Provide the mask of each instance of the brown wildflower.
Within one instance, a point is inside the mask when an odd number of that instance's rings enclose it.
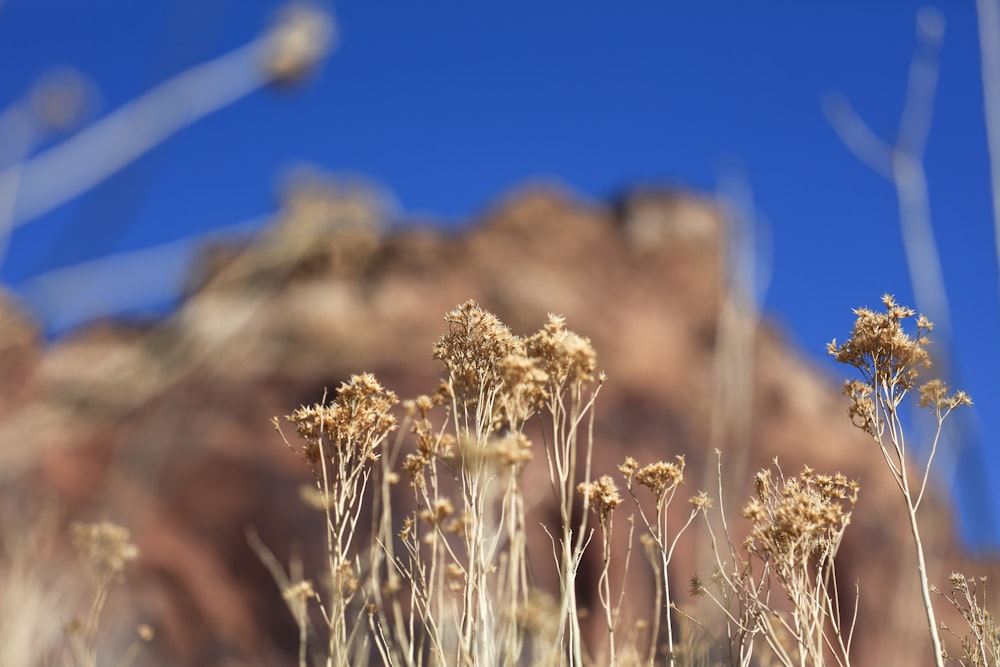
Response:
[[[521,351],[523,344],[518,340],[518,351],[508,356],[503,363],[503,375],[506,389],[501,398],[502,418],[509,423],[518,423],[527,420],[541,407],[548,396],[546,386],[549,378],[546,372],[539,367],[536,361],[524,355]]]
[[[788,575],[783,569],[798,567],[814,558],[829,559],[836,553],[845,528],[850,522],[851,514],[858,495],[859,486],[842,475],[815,475],[807,466],[799,476],[786,479],[779,474],[776,482],[768,469],[756,475],[757,495],[744,509],[743,515],[753,523],[751,552],[769,558],[779,576]]]
[[[475,410],[483,399],[495,397],[504,387],[504,361],[518,349],[518,340],[496,316],[482,309],[475,301],[469,300],[444,316],[450,330],[433,347],[433,358],[444,362],[449,374],[449,390],[461,406]]]
[[[914,385],[920,367],[930,366],[930,358],[926,348],[929,342],[927,336],[934,326],[922,316],[916,320],[916,333],[912,337],[903,330],[903,321],[916,315],[912,309],[898,305],[890,294],[881,298],[886,310],[883,314],[864,308],[855,309],[856,320],[850,339],[839,347],[834,339],[828,346],[828,351],[837,361],[856,367],[862,374],[867,383],[875,387],[896,386],[905,391]]]
[[[603,475],[595,482],[588,482],[580,483],[577,488],[578,492],[587,499],[591,508],[594,512],[602,526],[606,525],[610,514],[623,501],[613,480],[609,475]]]
[[[660,461],[647,465],[638,470],[635,475],[635,481],[641,485],[647,487],[652,493],[659,500],[678,486],[683,480],[683,472],[685,465],[685,456],[675,456],[675,463]]]
[[[691,497],[689,501],[693,508],[700,510],[709,510],[712,506],[712,500],[705,491],[699,491],[696,495]]]
[[[297,83],[308,74],[330,49],[335,38],[335,28],[331,19],[325,12],[301,3],[290,5],[277,15],[275,23],[268,36],[262,59],[262,66],[269,78],[277,84],[286,85]]]
[[[363,461],[377,459],[376,449],[382,441],[397,425],[396,419],[389,410],[399,402],[395,394],[382,388],[372,374],[353,375],[348,382],[342,383],[333,402],[301,407],[286,418],[295,428],[304,443],[298,453],[306,462],[317,479],[321,479],[321,461],[324,457],[336,467],[352,468]]]
[[[283,598],[287,601],[295,601],[304,602],[318,597],[311,582],[307,580],[303,580],[296,583],[291,584],[282,592]]]
[[[130,531],[126,528],[112,522],[90,523],[77,522],[72,525],[72,541],[80,556],[85,571],[91,582],[98,586],[103,586],[120,577],[123,573],[126,565],[138,557],[138,549],[131,541]]]
[[[630,456],[628,456],[623,464],[619,465],[619,470],[626,479],[631,479],[639,469],[639,465],[636,459]]]
[[[553,386],[560,387],[577,382],[588,382],[592,380],[596,365],[596,353],[589,339],[566,329],[564,318],[550,313],[547,322],[542,329],[524,342],[527,354],[548,377]]]
[[[531,442],[522,432],[508,434],[501,438],[496,439],[491,446],[490,450],[500,464],[518,469],[532,459]]]
[[[439,498],[434,501],[432,508],[422,510],[419,514],[421,519],[431,525],[438,525],[454,513],[454,508],[450,500],[446,498]]]
[[[929,407],[941,412],[946,413],[959,406],[972,406],[972,399],[963,391],[958,391],[950,395],[948,394],[949,386],[939,379],[933,379],[919,387],[920,398],[919,403],[920,407]]]

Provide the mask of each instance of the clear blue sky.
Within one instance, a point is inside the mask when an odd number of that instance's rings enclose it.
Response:
[[[892,186],[850,155],[820,111],[824,93],[842,91],[879,135],[892,139],[897,127],[914,42],[917,2],[736,2],[551,0],[490,2],[353,0],[334,5],[341,33],[338,47],[309,85],[291,95],[262,91],[194,125],[88,194],[16,232],[0,270],[3,281],[17,290],[42,272],[251,220],[273,211],[276,176],[288,165],[307,161],[334,172],[358,173],[393,192],[401,211],[453,223],[477,214],[509,190],[538,177],[559,180],[588,198],[604,199],[637,182],[669,183],[712,193],[726,173],[744,173],[771,238],[771,278],[764,306],[800,347],[833,373],[843,375],[823,358],[827,341],[848,335],[855,305],[876,305],[883,291],[913,304]],[[963,510],[965,534],[976,544],[1000,547],[1000,448],[996,445],[1000,426],[1000,317],[974,4],[970,1],[940,5],[947,23],[936,112],[926,156],[933,216],[953,315],[960,384],[977,400],[956,494]],[[89,74],[101,91],[98,112],[111,110],[168,76],[246,42],[256,35],[278,3],[246,0],[7,0],[0,4],[0,109],[20,97],[46,68],[69,63]],[[150,301],[160,305],[177,289],[184,246],[178,246],[176,268],[149,279]],[[77,315],[46,309],[41,313],[52,331],[64,329]]]

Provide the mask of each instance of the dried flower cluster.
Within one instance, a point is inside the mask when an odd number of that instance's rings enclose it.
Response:
[[[372,374],[354,375],[338,389],[334,402],[301,407],[285,418],[295,426],[303,442],[298,453],[306,462],[318,481],[322,481],[322,461],[324,457],[337,468],[343,465],[356,465],[367,459],[374,460],[376,448],[398,424],[390,410],[398,401],[395,394],[382,388]]]
[[[530,358],[523,353],[524,343],[518,339],[517,351],[511,354],[504,360],[502,369],[506,389],[499,397],[499,411],[502,420],[516,427],[528,419],[540,409],[549,395],[547,387],[550,377],[540,366],[536,359]]]
[[[922,315],[916,321],[917,333],[912,337],[903,330],[903,321],[916,315],[914,310],[896,304],[893,296],[886,294],[881,298],[887,312],[879,313],[866,308],[858,308],[853,311],[857,317],[850,339],[839,347],[834,339],[828,346],[828,351],[837,361],[857,368],[868,382],[880,387],[892,385],[906,391],[913,386],[919,368],[931,365],[926,347],[928,342],[927,336],[934,326]]]
[[[448,372],[448,389],[453,393],[459,408],[475,416],[481,430],[496,431],[504,424],[516,426],[526,420],[556,394],[560,394],[572,385],[592,381],[596,363],[596,353],[588,339],[566,329],[563,318],[550,314],[542,330],[525,339],[516,336],[494,315],[470,300],[459,306],[445,317],[449,329],[433,348],[433,358],[443,361]]]
[[[510,355],[519,352],[519,341],[495,315],[481,309],[476,302],[469,300],[445,316],[449,329],[433,347],[433,358],[442,361],[447,368],[451,390],[460,406],[472,412],[482,409],[505,389],[505,363]]]
[[[611,512],[623,502],[613,479],[607,475],[603,475],[595,482],[583,482],[578,485],[578,492],[587,499],[590,507],[594,512],[602,526],[606,525]]]
[[[405,457],[403,468],[408,474],[413,485],[421,489],[426,482],[424,473],[428,466],[436,459],[452,460],[455,438],[449,433],[445,433],[435,427],[430,418],[431,409],[445,402],[446,392],[439,391],[432,396],[422,395],[415,399],[403,401],[403,405],[409,424],[409,431],[414,437],[418,451],[409,454]]]
[[[961,406],[972,406],[972,400],[963,390],[948,394],[949,388],[942,380],[935,379],[927,382],[919,387],[920,398],[918,403],[920,407],[930,408],[936,411],[939,415],[946,416],[949,411]]]
[[[550,313],[547,322],[541,330],[525,341],[526,353],[548,377],[552,386],[563,387],[573,383],[592,381],[596,365],[596,354],[590,340],[566,329],[564,318]]]
[[[541,641],[547,641],[558,634],[560,612],[558,602],[546,593],[538,589],[533,589],[529,595],[526,604],[519,610],[518,625],[527,634],[537,638]]]
[[[79,554],[88,579],[96,586],[102,586],[121,577],[127,564],[138,557],[138,549],[131,541],[130,531],[125,527],[109,522],[99,523],[74,523],[71,528],[73,543]]]
[[[278,84],[293,84],[301,81],[329,51],[335,38],[335,28],[330,16],[315,8],[303,3],[286,5],[276,18],[275,24],[268,34],[261,64],[269,79]]]
[[[680,645],[675,639],[673,626],[668,611],[676,606],[672,597],[668,569],[675,549],[680,538],[697,516],[707,511],[712,504],[704,492],[700,492],[689,501],[691,506],[687,519],[681,526],[673,531],[669,530],[669,510],[680,484],[684,482],[685,456],[675,456],[674,462],[658,461],[642,466],[630,455],[618,468],[625,480],[626,488],[634,502],[646,532],[639,537],[646,557],[652,567],[657,580],[657,593],[658,607],[668,610],[665,626],[666,632],[666,647],[661,651],[658,642],[660,624],[664,621],[657,610],[651,629],[651,643],[647,652],[648,660],[652,662],[662,653],[666,659],[666,663],[671,667],[677,664],[680,657]],[[636,485],[645,487],[651,492],[655,500],[655,514],[648,514],[636,493]]]
[[[783,478],[779,467],[777,478],[767,469],[761,471],[755,476],[756,496],[744,509],[742,514],[752,522],[750,551],[770,563],[779,577],[808,576],[805,568],[823,565],[835,556],[857,500],[859,484],[839,473],[835,475],[817,475],[807,466],[797,477]]]
[[[880,404],[893,411],[916,383],[920,368],[930,367],[931,361],[927,348],[933,324],[923,316],[917,318],[915,335],[911,336],[903,330],[903,321],[915,315],[915,310],[897,305],[892,295],[884,295],[882,299],[886,312],[878,313],[866,308],[855,309],[856,320],[850,339],[839,347],[834,339],[828,346],[828,352],[839,362],[853,366],[861,372],[862,378],[847,380],[844,385],[844,394],[850,398],[849,415],[855,424],[877,439],[888,416],[877,411]],[[930,407],[942,414],[962,405],[971,405],[971,399],[962,391],[949,395],[947,385],[935,378],[919,388],[921,407]],[[882,396],[876,397],[874,392],[880,392]]]
[[[967,632],[961,635],[942,624],[942,628],[960,640],[963,652],[963,659],[953,659],[960,664],[970,667],[988,667],[1000,665],[1000,628],[995,617],[986,608],[986,577],[976,579],[957,572],[950,575],[951,593],[947,594],[936,591],[947,599],[950,604],[957,610],[967,625]]]
[[[97,632],[102,614],[113,584],[120,580],[128,563],[138,558],[138,548],[132,542],[128,528],[110,522],[92,523],[77,522],[71,525],[72,541],[79,555],[83,569],[91,585],[93,597],[87,617],[77,617],[70,621],[65,628],[73,664],[82,667],[94,667],[98,664],[97,647]],[[142,625],[139,630],[140,639],[147,642],[152,636],[152,629]],[[141,642],[129,651],[136,652],[141,649]]]
[[[916,319],[916,334],[912,337],[903,331],[903,321],[915,315],[913,310],[897,304],[892,296],[884,294],[882,301],[886,311],[880,314],[862,307],[854,311],[857,317],[850,339],[840,347],[833,340],[827,350],[835,359],[858,369],[862,378],[845,381],[844,392],[851,400],[848,411],[852,422],[870,435],[878,444],[883,458],[903,498],[918,561],[918,577],[935,663],[939,667],[944,665],[944,650],[931,598],[931,588],[916,514],[924,495],[946,417],[957,407],[972,405],[969,396],[961,391],[949,395],[945,382],[933,379],[919,388],[919,406],[932,409],[936,418],[937,428],[918,482],[912,481],[904,425],[898,408],[909,391],[915,387],[919,368],[932,365],[927,347],[933,326],[923,315]]]
[[[651,490],[658,502],[676,489],[679,484],[683,482],[683,473],[685,465],[685,456],[675,456],[675,462],[658,461],[647,465],[640,468],[637,461],[631,457],[627,457],[625,462],[619,466],[619,471],[625,476],[627,489],[631,490],[634,482]]]
[[[836,579],[836,556],[858,497],[859,485],[839,473],[832,475],[817,474],[806,466],[797,477],[786,478],[774,460],[774,470],[762,469],[755,477],[755,497],[744,507],[743,514],[752,524],[739,556],[723,517],[723,529],[731,560],[728,564],[718,550],[710,588],[697,575],[690,580],[691,595],[706,597],[725,614],[733,664],[750,664],[758,642],[765,644],[774,663],[788,667],[808,665],[819,667],[831,656],[843,667],[850,665],[850,648],[855,618],[841,619],[841,601]],[[784,593],[785,605],[772,598],[772,593],[779,589]],[[705,512],[706,524],[716,545],[714,529]],[[692,505],[704,507],[705,497],[694,498]],[[718,474],[721,501],[721,462]]]
[[[734,543],[721,508],[723,540],[715,538],[709,494],[698,491],[680,513],[671,505],[685,477],[685,457],[642,464],[630,456],[618,467],[636,510],[628,519],[628,550],[620,562],[614,551],[614,516],[624,499],[611,475],[592,475],[593,406],[603,381],[590,340],[566,329],[562,318],[551,314],[540,331],[523,339],[472,300],[446,314],[447,330],[433,348],[433,356],[445,365],[445,377],[433,393],[402,402],[402,436],[385,444],[398,422],[391,413],[398,400],[369,375],[356,376],[339,388],[333,402],[300,408],[289,417],[302,441],[294,450],[306,461],[317,483],[302,498],[325,513],[328,570],[323,593],[300,575],[275,574],[301,630],[300,667],[308,664],[318,617],[328,628],[326,658],[328,664],[367,664],[374,648],[385,664],[665,664],[672,667],[703,659],[715,661],[728,651],[731,664],[823,665],[830,657],[847,667],[855,618],[841,619],[841,610],[850,610],[837,589],[836,556],[858,498],[859,485],[841,474],[821,475],[808,468],[788,479],[777,465],[755,476],[756,495],[742,509],[751,529],[741,547]],[[832,356],[859,369],[862,378],[846,382],[851,419],[876,439],[907,501],[923,578],[925,574],[914,515],[928,481],[910,486],[897,407],[930,361],[926,348],[932,324],[919,317],[912,337],[903,330],[904,321],[915,314],[886,295],[883,314],[860,308],[850,341],[828,346]],[[557,529],[549,533],[559,584],[557,598],[537,597],[528,565],[524,467],[535,457],[523,425],[537,415],[545,432],[544,457],[559,513]],[[693,576],[690,590],[722,611],[721,625],[702,625],[672,597],[670,563],[681,536],[700,514],[705,519],[715,560],[710,584]],[[596,584],[597,609],[606,628],[606,645],[590,656],[583,636],[576,578],[593,535],[587,521],[595,519],[600,530],[601,566]],[[967,664],[997,664],[989,652],[1000,643],[993,618],[983,610],[975,585],[954,577],[951,601],[965,617],[973,633],[963,640]],[[656,578],[653,615],[617,635],[636,536]],[[932,409],[940,423],[954,408],[972,403],[963,392],[950,393],[945,383],[933,379],[919,388],[920,405]],[[416,507],[396,525],[391,516],[398,465],[409,474]],[[351,547],[363,502],[371,502],[375,534],[367,551]],[[710,634],[720,628],[729,638],[706,650],[697,649],[697,629],[688,635],[683,618]],[[368,493],[370,475],[382,483]],[[720,458],[718,500],[723,508]]]
[[[444,364],[445,378],[434,394],[403,402],[407,430],[413,437],[415,449],[401,456],[418,506],[395,535],[405,549],[405,558],[394,558],[394,574],[410,584],[409,605],[426,623],[432,655],[455,655],[458,661],[479,664],[516,661],[527,651],[539,659],[561,649],[547,642],[531,651],[522,647],[525,609],[529,603],[523,469],[533,458],[532,444],[522,429],[529,417],[547,410],[552,418],[553,430],[545,451],[564,516],[562,536],[555,538],[560,568],[571,578],[577,569],[574,562],[584,545],[583,538],[573,539],[572,497],[580,423],[597,393],[588,397],[583,386],[593,382],[596,357],[589,340],[566,329],[562,318],[551,315],[542,330],[525,339],[513,334],[502,321],[470,299],[446,315],[447,330],[433,347],[432,356]],[[563,599],[555,622],[575,636],[567,639],[571,651],[581,652],[573,604]],[[417,641],[408,625],[395,618],[396,638],[403,647]],[[433,417],[437,408],[443,412],[443,419]],[[392,652],[387,642],[380,650]]]
[[[283,585],[286,600],[299,627],[301,636],[300,667],[304,667],[309,624],[306,604],[313,600],[319,606],[327,632],[327,653],[336,664],[346,664],[352,657],[353,638],[356,634],[348,609],[361,586],[359,567],[353,548],[353,541],[375,463],[381,459],[380,449],[388,435],[397,428],[397,421],[390,411],[399,401],[393,392],[385,390],[371,374],[354,375],[339,387],[333,402],[301,407],[285,418],[294,425],[301,442],[298,448],[285,439],[285,444],[303,458],[314,477],[315,489],[301,496],[308,505],[323,512],[327,564],[325,598],[299,575],[285,576],[261,543],[256,545],[258,553]],[[280,434],[279,424],[276,418],[273,423]]]

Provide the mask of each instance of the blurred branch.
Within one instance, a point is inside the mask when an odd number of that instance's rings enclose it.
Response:
[[[259,40],[210,62],[191,69],[167,81],[51,149],[35,157],[19,168],[23,173],[21,187],[11,223],[16,225],[38,217],[91,188],[192,122],[228,105],[259,88],[265,83],[262,72],[256,67],[261,47]],[[0,188],[6,189],[9,170],[0,172]]]
[[[331,225],[354,225],[355,218],[369,216],[380,221],[383,215],[374,197],[328,187],[325,194],[331,206],[304,205],[299,199],[319,196],[311,191],[288,197],[278,215],[249,244],[211,273],[169,318],[150,327],[135,345],[90,358],[85,366],[75,367],[61,375],[35,377],[37,399],[0,421],[0,442],[30,443],[31,445],[0,450],[0,487],[23,472],[46,454],[81,442],[122,421],[149,402],[198,372],[209,373],[246,364],[242,356],[259,337],[268,335],[259,318],[268,304],[308,257],[329,242]],[[127,264],[143,264],[177,251],[174,243],[134,253],[121,260]],[[66,282],[82,275],[70,270],[52,274],[52,290],[66,289]],[[98,267],[85,264],[77,269],[85,273]],[[73,433],[72,441],[65,440],[65,433]],[[261,220],[253,220],[253,227],[261,226]]]
[[[945,356],[939,360],[945,367],[945,375],[950,369],[950,351],[952,347],[951,320],[940,260],[932,227],[928,187],[923,160],[931,125],[939,70],[939,54],[944,32],[944,18],[936,9],[924,8],[917,15],[917,45],[911,64],[904,106],[895,143],[891,144],[877,136],[841,95],[830,96],[824,103],[824,111],[829,121],[848,149],[864,164],[888,180],[895,187],[900,215],[901,234],[909,273],[918,309],[935,322]]]
[[[134,353],[107,355],[75,373],[71,379],[45,379],[38,399],[0,422],[0,441],[34,443],[33,447],[7,448],[0,471],[0,483],[13,478],[53,447],[70,445],[58,433],[73,433],[77,443],[111,425],[199,369],[215,364],[219,351],[227,349],[274,293],[278,284],[294,270],[302,257],[315,249],[308,231],[296,234],[295,243],[275,243],[275,235],[288,236],[287,230],[267,230],[248,248],[229,263],[180,308],[173,318],[150,329]],[[0,171],[0,256],[10,232],[86,191],[187,125],[268,84],[295,85],[328,50],[334,30],[327,14],[296,4],[280,14],[275,25],[260,38],[217,59],[176,76],[38,156],[28,157],[37,140],[15,133],[21,140],[12,164]],[[218,307],[226,286],[241,280],[264,267],[273,283],[245,294],[243,300],[226,310],[223,317],[205,318],[205,312]],[[67,290],[67,281],[100,270],[99,263],[80,267],[80,271],[51,276],[50,288]],[[139,263],[177,250],[170,245],[151,254],[132,256],[120,261]],[[185,327],[192,322],[211,322],[210,330]]]
[[[886,179],[892,181],[892,162],[891,158],[894,148],[877,136],[854,109],[842,94],[830,94],[824,101],[823,109],[830,123],[846,146],[861,162]]]
[[[61,329],[74,323],[85,322],[128,309],[146,306],[176,298],[183,278],[190,272],[187,259],[213,239],[248,237],[264,228],[271,219],[267,216],[262,216],[239,223],[216,228],[211,231],[140,249],[116,254],[47,271],[33,277],[19,286],[18,292],[50,328]]]
[[[238,100],[270,83],[289,83],[299,80],[326,52],[333,37],[332,25],[327,14],[300,5],[286,10],[272,28],[259,38],[214,60],[186,71],[161,84],[52,148],[32,158],[26,158],[0,171],[0,238],[4,239],[18,226],[41,216],[92,188],[186,126]]]
[[[727,467],[731,480],[741,484],[748,471],[754,383],[754,350],[761,307],[769,285],[771,267],[769,247],[767,256],[762,257],[762,222],[757,214],[752,190],[747,178],[741,170],[733,170],[720,174],[717,200],[727,230],[720,248],[720,263],[724,272],[724,289],[718,311],[718,333],[715,344],[713,405],[709,441],[713,450],[724,451],[730,463]],[[704,488],[710,488],[716,472],[707,468],[702,483]]]
[[[50,72],[42,76],[25,97],[16,101],[0,113],[0,168],[5,177],[0,179],[0,260],[5,255],[16,204],[18,190],[21,185],[25,161],[34,149],[54,131],[67,130],[81,117],[88,91],[88,84],[80,74],[71,70],[64,69]]]
[[[835,97],[824,105],[824,110],[833,128],[859,160],[888,180],[895,188],[899,213],[901,238],[917,309],[934,323],[938,342],[932,355],[940,377],[949,378],[954,374],[954,348],[950,312],[940,259],[933,230],[927,178],[923,160],[931,125],[939,70],[939,55],[944,33],[944,18],[936,9],[924,8],[918,11],[916,33],[917,42],[911,63],[903,108],[895,142],[891,144],[877,137],[873,131],[843,100]],[[940,452],[938,471],[951,483],[957,470],[960,452],[968,435],[964,431],[965,423],[949,424],[951,448]],[[932,553],[940,546],[928,545]]]
[[[984,117],[988,143],[991,177],[991,188],[994,222],[994,229],[997,259],[1000,263],[1000,5],[994,0],[977,0],[976,4],[979,30],[984,101]]]
[[[895,143],[891,145],[878,137],[840,96],[830,97],[824,105],[824,110],[833,128],[858,159],[888,180],[896,190],[900,217],[901,235],[917,308],[933,322],[939,343],[933,356],[941,377],[951,377],[955,373],[954,348],[950,311],[940,258],[933,232],[927,177],[923,162],[931,125],[939,73],[939,55],[944,33],[944,18],[937,9],[923,8],[917,14],[917,42],[910,69],[904,106]],[[984,63],[983,71],[992,166],[994,206],[997,229],[997,252],[1000,259],[1000,45],[1000,24],[995,0],[977,0],[980,13]],[[964,478],[958,492],[963,498],[982,497],[988,487],[981,465],[971,464],[969,443],[978,439],[977,425],[967,417],[960,417],[948,425],[954,446],[941,452],[937,468],[951,483],[961,466]],[[977,500],[975,504],[980,524],[995,531],[995,522],[988,505]]]

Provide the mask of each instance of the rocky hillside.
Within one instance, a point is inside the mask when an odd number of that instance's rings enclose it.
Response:
[[[628,454],[643,462],[686,455],[688,492],[714,488],[714,448],[723,451],[725,486],[735,516],[749,493],[752,474],[778,456],[784,470],[795,474],[803,465],[860,479],[863,490],[843,549],[839,573],[844,591],[861,586],[855,664],[927,664],[928,648],[902,503],[872,441],[851,426],[835,379],[820,375],[767,320],[759,322],[724,275],[726,229],[712,203],[669,190],[633,192],[612,206],[584,203],[552,188],[531,189],[511,196],[462,232],[442,233],[425,226],[387,228],[372,198],[315,184],[290,194],[273,226],[257,240],[206,247],[182,309],[155,326],[106,322],[45,348],[32,325],[8,299],[0,307],[0,476],[3,486],[5,559],[28,564],[21,588],[0,584],[5,612],[0,616],[0,664],[27,664],[11,648],[29,625],[38,643],[50,642],[72,612],[74,585],[61,529],[74,519],[116,521],[130,528],[142,554],[113,598],[107,640],[111,652],[130,643],[134,626],[145,622],[157,632],[138,665],[247,665],[288,663],[297,646],[294,626],[270,576],[246,544],[245,527],[253,525],[284,562],[293,551],[310,554],[313,518],[299,501],[297,489],[309,473],[272,430],[269,419],[315,401],[354,372],[369,371],[403,398],[433,390],[442,372],[429,350],[445,329],[442,316],[461,302],[474,298],[522,335],[538,330],[548,312],[563,314],[570,328],[591,338],[608,379],[597,404],[595,472],[612,474]],[[937,498],[925,515],[934,578],[943,588],[953,568],[984,574],[989,568],[956,552],[948,507]],[[683,542],[673,568],[682,605],[687,601],[686,581],[697,570],[709,574],[702,534],[692,533]],[[629,584],[638,607],[648,600],[649,580],[642,563],[634,565]],[[528,472],[547,490],[543,459]],[[546,517],[544,495],[533,511]]]

